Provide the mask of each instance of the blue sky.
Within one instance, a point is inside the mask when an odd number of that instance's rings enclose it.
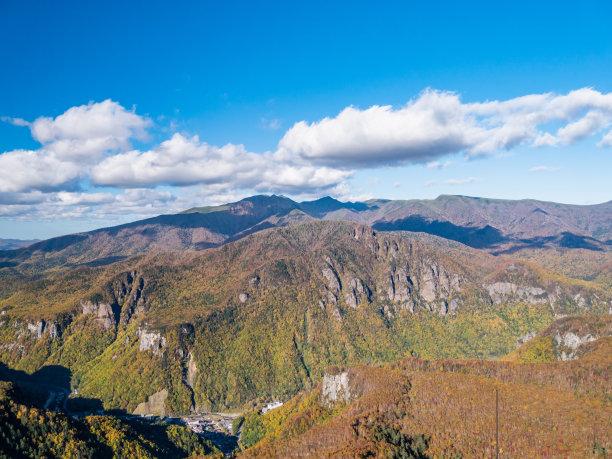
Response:
[[[392,198],[431,198],[447,193],[514,199],[532,198],[579,204],[612,200],[612,149],[604,138],[611,129],[612,9],[610,2],[481,2],[167,2],[59,2],[3,0],[0,5],[0,118],[0,237],[41,238],[100,227],[196,205],[218,203],[261,192],[282,193],[301,200],[330,194],[341,199]],[[549,94],[533,102],[517,98]],[[494,108],[491,101],[507,102]]]

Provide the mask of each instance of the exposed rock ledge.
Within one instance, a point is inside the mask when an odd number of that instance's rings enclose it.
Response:
[[[529,341],[536,337],[536,333],[533,331],[529,331],[523,336],[518,337],[516,341],[516,348],[518,348]]]
[[[509,282],[497,282],[486,286],[491,297],[495,304],[502,304],[505,300],[505,296],[517,296],[522,300],[532,304],[552,302],[556,301],[557,298],[553,295],[549,295],[542,287],[522,286]]]
[[[48,331],[50,339],[54,339],[58,337],[60,333],[57,325],[54,321],[47,322],[42,319],[34,323],[27,323],[27,328],[29,333],[34,335],[36,340],[41,339],[46,330]]]
[[[187,370],[187,379],[186,381],[188,386],[193,390],[194,384],[196,380],[197,371],[198,371],[195,359],[194,358],[192,353],[190,352],[188,356],[189,358]]]
[[[101,302],[102,303],[94,303],[88,300],[82,300],[81,303],[82,313],[87,314],[94,315],[96,320],[103,328],[108,329],[114,328],[116,324],[115,315],[110,304]]]
[[[576,350],[581,346],[589,342],[595,341],[599,337],[594,337],[590,334],[581,337],[571,332],[567,332],[562,335],[558,333],[555,337],[558,346],[563,346],[571,351],[568,352],[562,351],[560,358],[564,361],[576,359]]]
[[[322,386],[321,401],[325,406],[332,407],[339,402],[349,402],[351,395],[349,384],[349,376],[348,372],[328,371],[323,378]]]
[[[163,353],[163,349],[166,344],[166,338],[162,336],[160,332],[149,332],[142,329],[138,329],[136,333],[140,336],[139,346],[139,350],[144,351],[151,350],[155,355],[159,355]]]

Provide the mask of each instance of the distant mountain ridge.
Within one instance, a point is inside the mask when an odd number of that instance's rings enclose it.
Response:
[[[381,231],[417,231],[435,235],[494,253],[507,253],[524,248],[558,247],[581,248],[597,251],[612,251],[612,201],[595,205],[571,205],[532,200],[515,201],[458,196],[443,195],[433,200],[371,200],[363,202],[341,202],[328,196],[314,201],[297,202],[283,196],[258,195],[224,205],[193,208],[177,214],[164,215],[89,232],[63,236],[39,242],[24,248],[0,252],[0,267],[14,267],[25,263],[29,270],[43,270],[58,266],[75,266],[87,264],[106,264],[136,254],[154,250],[202,250],[236,240],[254,232],[273,227],[282,227],[319,219],[354,221]]]
[[[30,245],[39,241],[39,239],[26,240],[20,239],[12,239],[10,238],[6,239],[0,238],[0,250],[12,250],[16,249]]]

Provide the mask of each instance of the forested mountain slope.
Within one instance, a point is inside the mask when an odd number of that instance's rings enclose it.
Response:
[[[300,393],[282,406],[263,415],[256,411],[245,414],[242,429],[243,442],[248,448],[241,457],[473,457],[493,457],[496,453],[496,391],[498,395],[499,457],[598,457],[607,458],[612,447],[611,425],[612,411],[610,379],[612,375],[611,345],[609,341],[589,358],[565,362],[531,364],[503,362],[408,359],[379,367],[362,366],[345,369],[329,368],[321,382],[311,390]]]
[[[593,354],[601,354],[600,348],[611,349],[612,343],[612,315],[578,316],[564,317],[554,322],[543,331],[534,336],[528,336],[524,344],[504,358],[505,360],[527,362],[548,362],[560,360],[573,360]]]
[[[549,274],[536,266],[449,242],[442,251],[424,242],[433,236],[381,233],[359,224],[334,221],[314,221],[309,223],[261,231],[220,247],[198,252],[152,253],[118,261],[107,266],[84,266],[25,284],[0,303],[0,356],[9,366],[32,372],[46,365],[61,365],[71,370],[73,387],[85,396],[100,398],[105,407],[132,410],[155,394],[162,398],[165,412],[185,412],[194,407],[220,408],[242,406],[273,398],[285,398],[320,381],[326,366],[390,361],[410,355],[424,357],[485,358],[505,355],[516,347],[518,338],[544,329],[557,315],[608,313],[612,299],[609,292],[594,283]]]
[[[114,458],[118,457],[145,458],[188,457],[196,456],[223,457],[220,451],[209,442],[182,426],[145,424],[141,422],[128,423],[111,416],[90,416],[80,419],[75,419],[64,414],[50,411],[32,405],[31,401],[12,383],[2,380],[0,372],[0,458],[55,458],[66,457],[93,458]]]

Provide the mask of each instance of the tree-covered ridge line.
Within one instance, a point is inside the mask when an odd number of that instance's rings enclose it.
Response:
[[[579,206],[529,200],[514,201],[443,195],[434,200],[370,200],[362,203],[342,202],[328,197],[299,203],[282,196],[259,195],[216,207],[195,208],[175,215],[165,215],[89,232],[62,236],[39,242],[24,248],[0,252],[0,276],[9,282],[0,292],[0,298],[5,297],[19,285],[44,273],[73,270],[78,267],[105,266],[134,255],[156,251],[196,251],[219,246],[268,228],[290,226],[314,220],[340,220],[357,222],[368,225],[379,231],[399,231],[422,232],[491,252],[511,254],[522,249],[581,248],[593,253],[610,252],[612,237],[611,217],[612,206],[611,202],[588,206]]]

